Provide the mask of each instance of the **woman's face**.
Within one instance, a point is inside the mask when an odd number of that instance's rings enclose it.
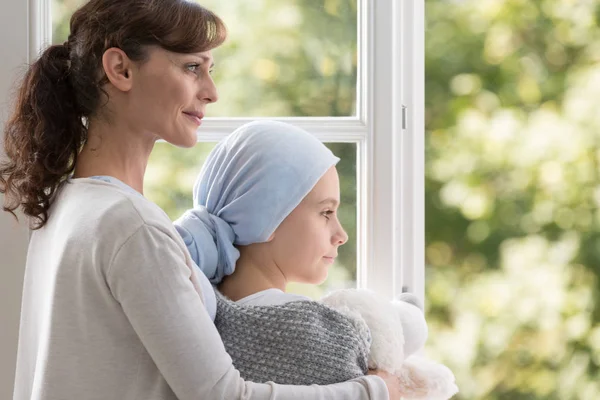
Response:
[[[133,83],[130,90],[127,103],[127,118],[139,130],[180,147],[190,147],[196,144],[196,130],[200,125],[208,104],[217,101],[218,97],[215,85],[210,74],[213,64],[212,56],[210,51],[198,53],[186,54],[173,53],[152,45],[148,50],[148,60],[135,65],[133,71]]]
[[[311,191],[302,201],[285,219],[276,230],[270,243],[274,261],[288,281],[316,284],[322,283],[327,277],[329,267],[333,264],[338,254],[338,247],[345,243],[348,237],[340,223],[337,213],[340,200],[340,187],[337,169],[333,167],[328,170]]]

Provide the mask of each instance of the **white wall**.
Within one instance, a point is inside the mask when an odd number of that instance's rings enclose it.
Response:
[[[0,211],[0,399],[12,399],[17,340],[22,285],[28,235],[28,230],[22,219],[18,225],[10,214]],[[28,60],[29,39],[28,34],[28,1],[1,1],[0,6],[0,126],[3,127],[9,112],[9,106],[17,75]],[[0,158],[4,156],[3,147],[0,151]],[[0,203],[3,203],[3,198],[0,194]]]

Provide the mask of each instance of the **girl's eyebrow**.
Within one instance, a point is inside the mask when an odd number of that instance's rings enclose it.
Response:
[[[321,205],[329,204],[333,206],[337,206],[339,203],[339,201],[337,199],[333,198],[327,198],[318,203]]]

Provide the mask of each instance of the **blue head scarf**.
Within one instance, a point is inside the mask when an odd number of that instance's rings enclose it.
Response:
[[[246,245],[254,243],[266,242],[274,231],[312,189],[329,168],[337,164],[339,160],[322,142],[304,130],[282,122],[262,120],[243,125],[218,144],[209,155],[194,186],[193,195],[194,208],[187,211],[175,222],[176,228],[187,246],[194,261],[213,284],[217,284],[227,275],[233,273],[239,252],[234,245]]]

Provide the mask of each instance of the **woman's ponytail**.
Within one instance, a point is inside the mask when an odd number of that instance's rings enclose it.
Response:
[[[69,81],[70,69],[70,47],[66,44],[49,47],[34,64],[29,67],[18,93],[13,114],[5,126],[4,147],[8,160],[0,164],[0,192],[5,194],[3,209],[14,214],[14,210],[21,207],[26,215],[31,218],[32,229],[40,228],[47,221],[51,198],[59,186],[74,169],[78,153],[87,138],[87,130],[82,120],[83,114],[76,105],[75,93]]]

